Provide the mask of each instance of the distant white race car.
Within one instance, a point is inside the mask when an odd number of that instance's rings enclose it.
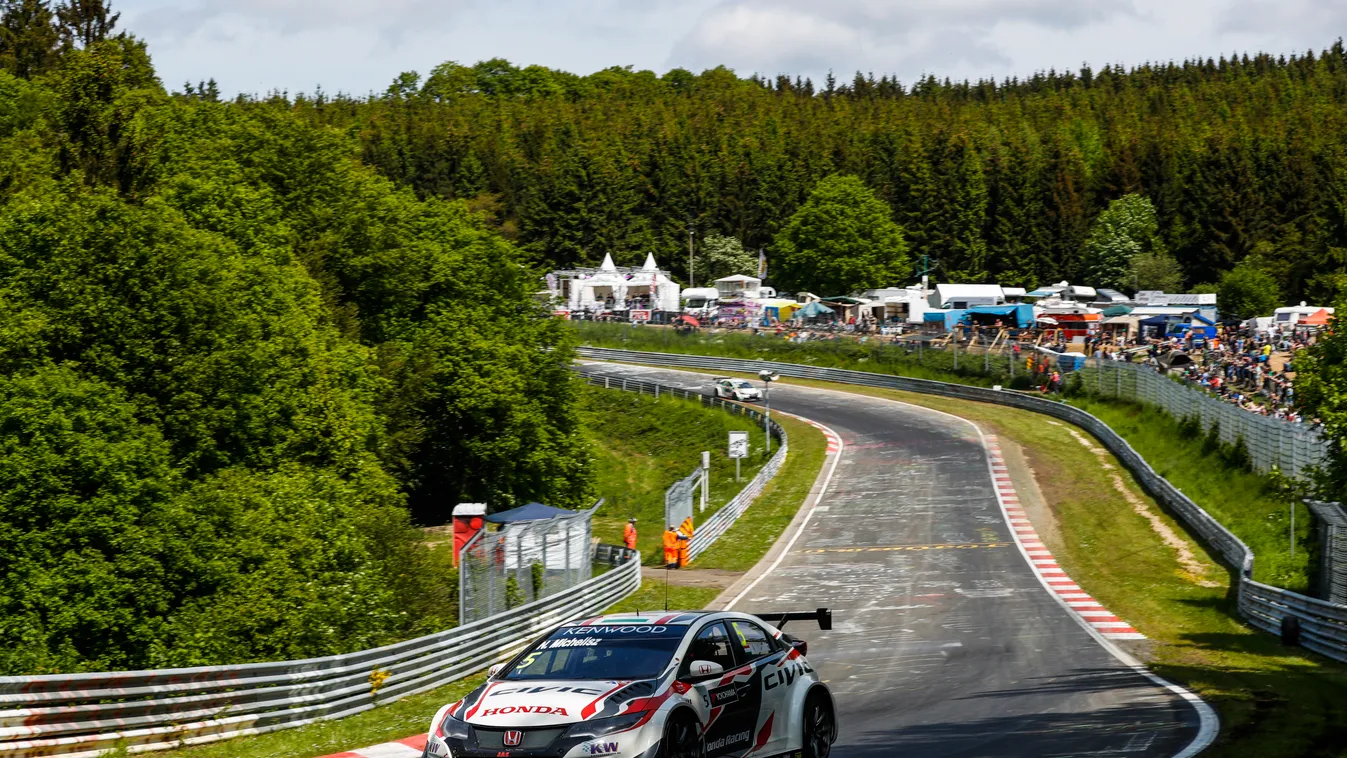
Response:
[[[831,612],[823,610],[758,617],[734,612],[676,612],[611,615],[562,626],[543,637],[506,665],[494,668],[486,682],[460,701],[440,709],[431,723],[425,758],[579,758],[583,756],[611,756],[617,758],[699,758],[777,756],[827,758],[837,735],[833,697],[805,658],[806,644],[779,631],[790,620],[816,620],[823,629],[831,628]]]
[[[735,378],[717,377],[712,380],[715,397],[731,399],[744,402],[758,401],[762,399],[762,391],[746,380]]]

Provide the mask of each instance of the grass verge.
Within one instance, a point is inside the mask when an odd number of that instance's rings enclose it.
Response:
[[[748,482],[766,461],[764,432],[752,419],[701,405],[701,402],[670,397],[655,398],[617,390],[587,386],[582,389],[580,408],[581,422],[592,448],[597,494],[607,500],[593,519],[594,535],[607,544],[622,544],[623,529],[628,518],[638,518],[638,546],[648,566],[661,562],[665,490],[700,465],[703,450],[711,453],[710,494],[706,513],[694,516],[698,521],[710,516],[743,487],[734,481],[735,463],[727,457],[728,431],[750,432],[750,457],[742,461],[742,480]]]
[[[762,558],[791,522],[808,495],[826,458],[827,441],[823,434],[814,427],[783,414],[774,414],[773,418],[786,429],[790,445],[785,463],[757,500],[723,536],[691,564],[693,568],[747,572]]]

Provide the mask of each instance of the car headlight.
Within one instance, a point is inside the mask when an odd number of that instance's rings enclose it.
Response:
[[[594,739],[632,728],[642,721],[648,714],[644,711],[638,711],[617,716],[578,723],[571,727],[566,734],[566,738],[577,739]]]
[[[437,729],[437,734],[443,738],[462,740],[467,740],[470,736],[470,728],[467,723],[447,714]]]

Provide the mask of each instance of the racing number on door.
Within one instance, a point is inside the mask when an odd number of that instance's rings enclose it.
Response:
[[[742,689],[733,682],[722,685],[717,677],[696,685],[711,713],[712,720],[704,735],[705,755],[710,758],[734,752],[741,753],[751,744],[759,697],[742,697]],[[730,635],[723,622],[715,622],[703,628],[694,639],[688,655],[689,661],[698,660],[719,663],[728,674],[743,663],[736,656]]]

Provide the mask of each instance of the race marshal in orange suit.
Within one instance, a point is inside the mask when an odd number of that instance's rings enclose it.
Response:
[[[670,524],[664,534],[663,539],[664,560],[666,566],[676,566],[678,561],[680,538],[678,533],[673,524]]]
[[[678,536],[680,541],[678,552],[678,566],[681,568],[686,566],[689,561],[690,542],[694,535],[694,525],[693,520],[689,515],[678,529]]]
[[[630,518],[624,529],[624,535],[623,539],[625,547],[632,550],[636,549],[637,539],[637,533],[636,526],[637,520],[634,518]]]

